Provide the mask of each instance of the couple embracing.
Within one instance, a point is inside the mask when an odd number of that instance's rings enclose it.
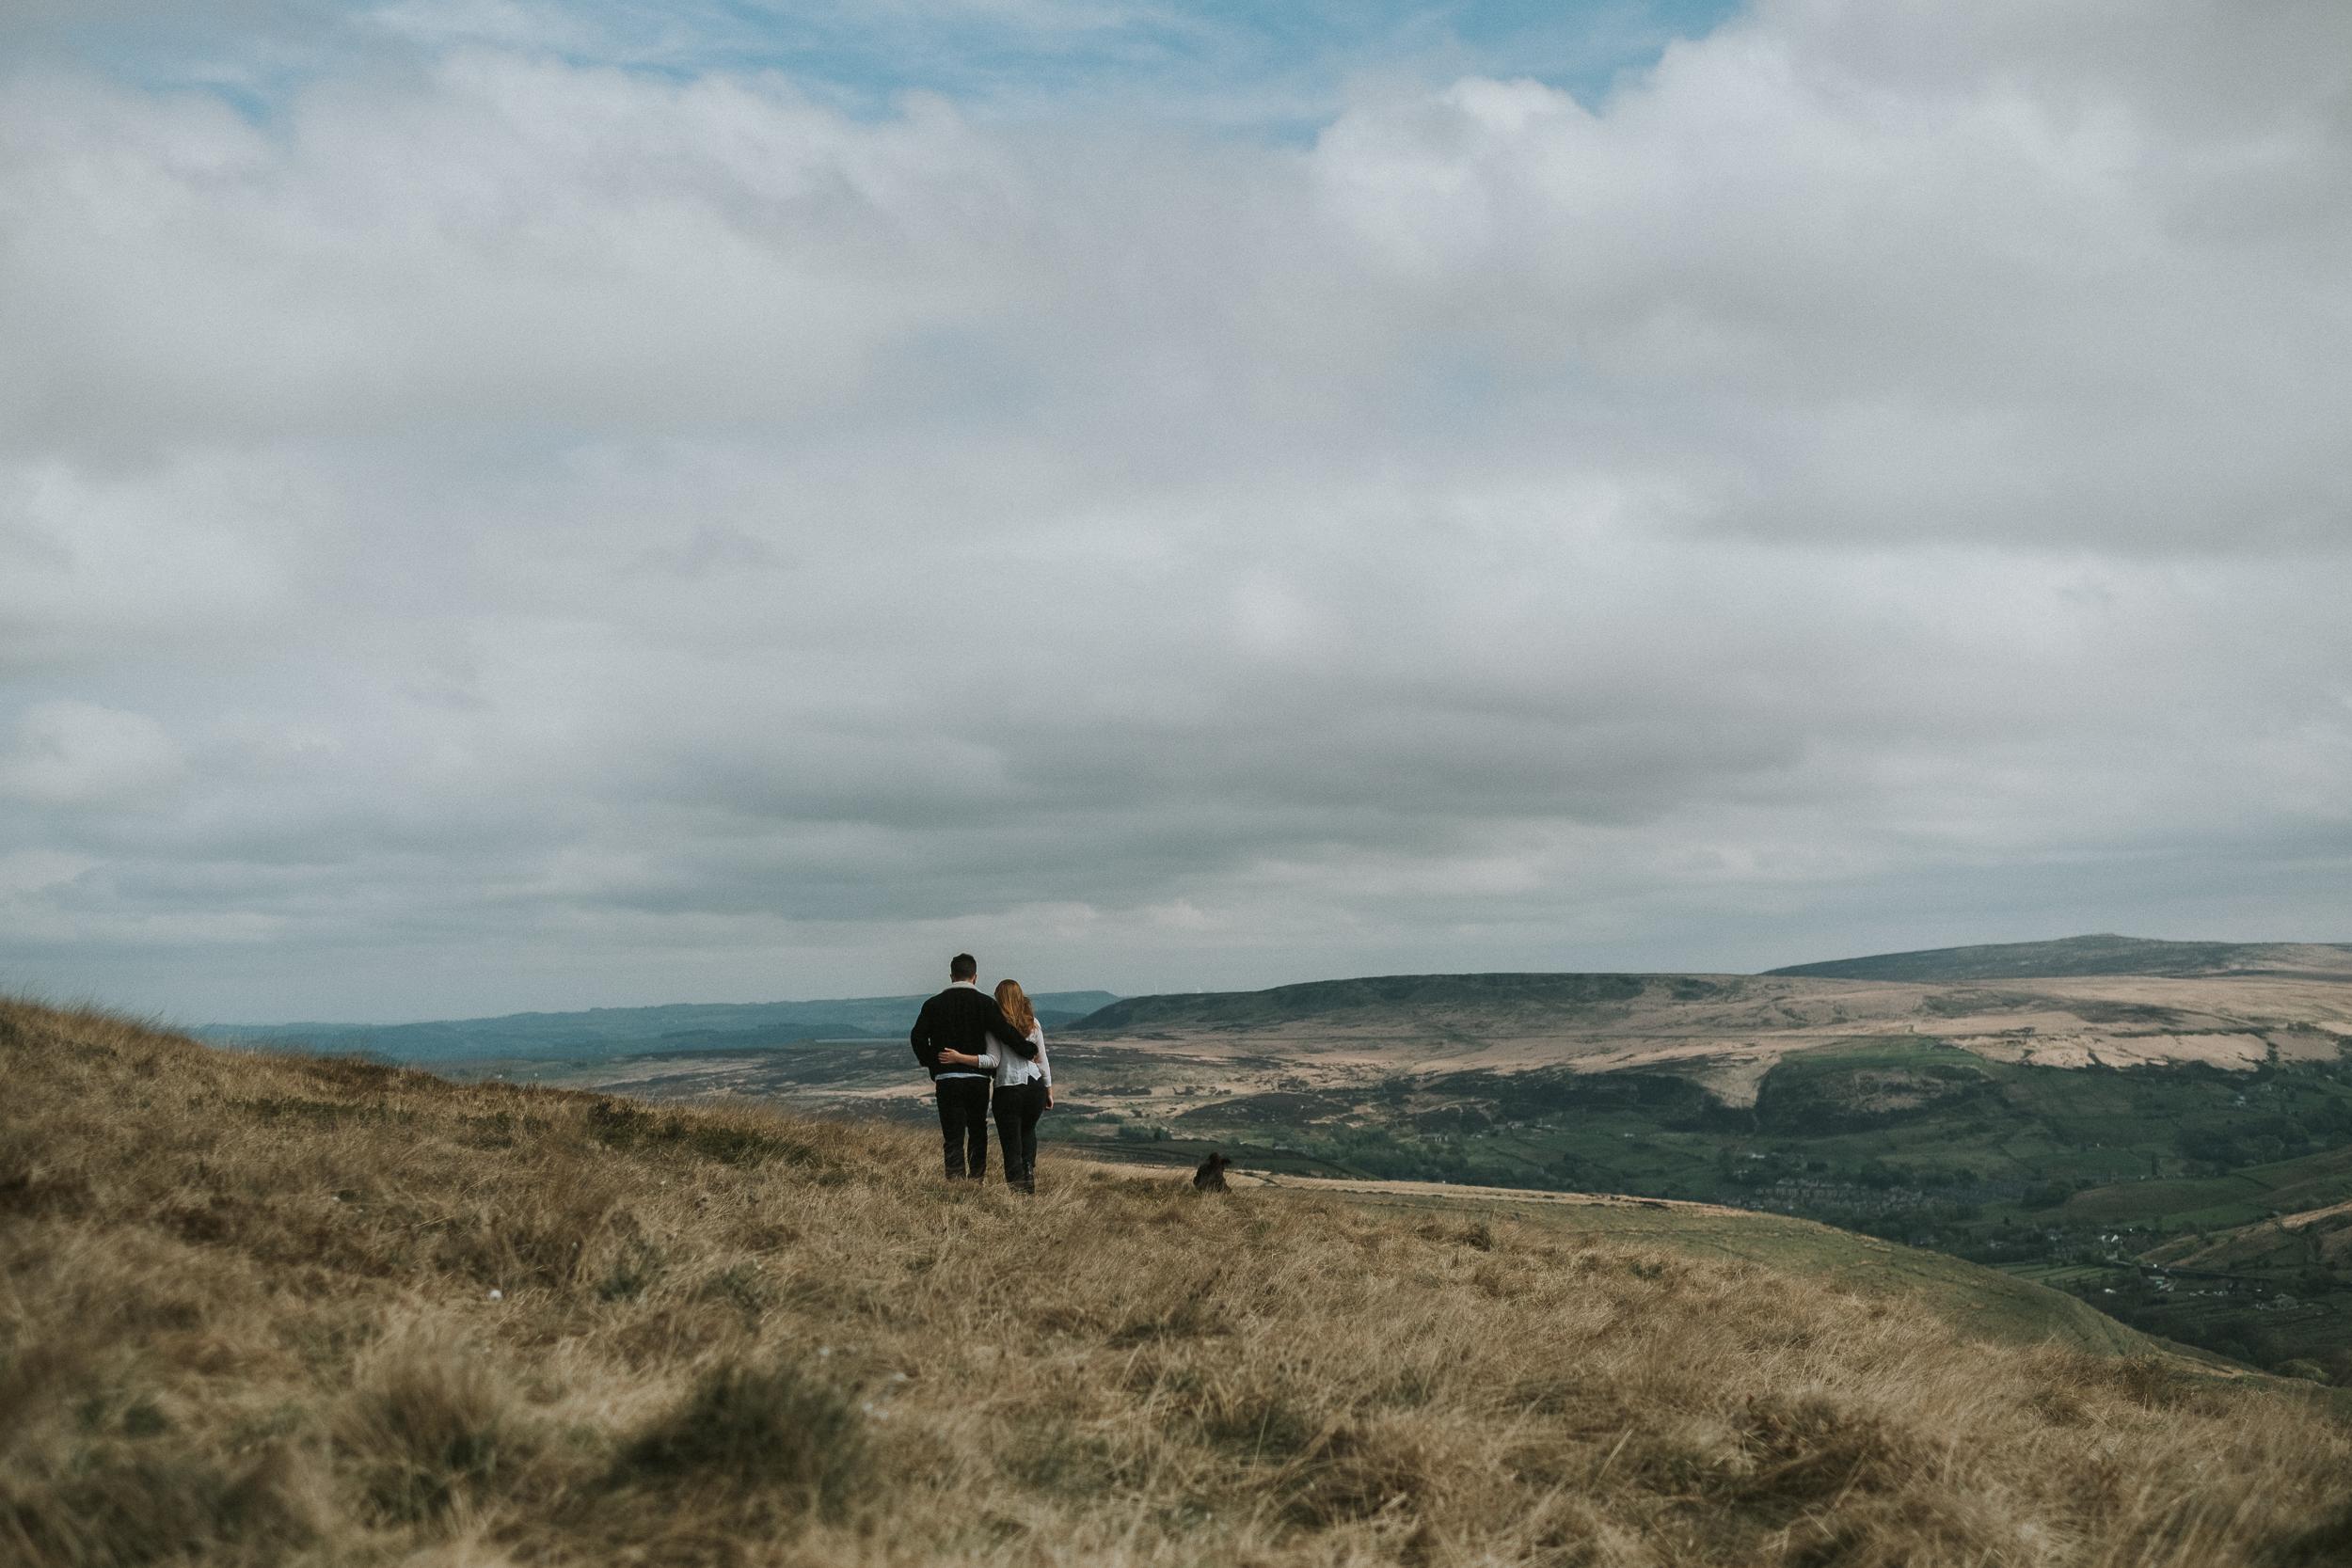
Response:
[[[976,958],[961,953],[951,959],[949,988],[925,1002],[909,1038],[914,1053],[934,1080],[948,1179],[982,1180],[987,1168],[986,1129],[992,1099],[1009,1184],[1029,1194],[1035,1191],[1036,1127],[1052,1103],[1051,1074],[1041,1032],[1027,996],[1016,980],[1000,980],[992,997],[977,987]]]

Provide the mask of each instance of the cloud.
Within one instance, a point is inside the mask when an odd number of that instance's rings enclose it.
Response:
[[[14,748],[0,756],[0,797],[40,805],[117,807],[135,803],[158,794],[174,780],[183,767],[180,753],[159,723],[145,716],[77,702],[56,701],[36,705],[22,715]],[[54,864],[56,860],[35,853],[24,858],[24,864]]]
[[[2345,310],[2342,23],[2313,8],[2171,8],[2143,28],[2099,8],[1821,4],[1764,5],[1593,105],[1527,79],[1370,84],[1307,145],[1203,139],[1147,122],[992,122],[935,96],[857,119],[782,73],[656,76],[565,59],[484,32],[320,79],[266,125],[209,98],[29,69],[0,88],[0,611],[15,743],[0,771],[1,911],[27,978],[214,1017],[376,1016],[914,989],[953,945],[981,942],[1040,984],[1189,989],[1389,969],[1758,966],[1847,952],[2118,927],[2165,935],[2341,938],[2347,816]]]

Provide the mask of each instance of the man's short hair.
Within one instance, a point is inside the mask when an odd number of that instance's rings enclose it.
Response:
[[[977,959],[969,954],[960,954],[951,958],[950,971],[951,980],[971,980],[977,977]]]

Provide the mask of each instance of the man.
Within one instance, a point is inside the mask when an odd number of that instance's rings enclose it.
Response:
[[[976,958],[961,953],[950,961],[950,987],[925,1002],[909,1037],[913,1050],[934,1082],[944,1144],[946,1175],[950,1179],[982,1180],[986,1171],[991,1073],[977,1067],[941,1061],[941,1052],[951,1051],[974,1057],[987,1053],[992,1033],[1025,1059],[1034,1059],[1038,1048],[1011,1026],[992,996],[977,988]]]

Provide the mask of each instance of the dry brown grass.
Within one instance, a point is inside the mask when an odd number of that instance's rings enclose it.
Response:
[[[494,1083],[469,1086],[355,1063],[229,1055],[107,1017],[0,1003],[0,1561],[87,1565],[151,1562],[1137,1563],[2228,1565],[2344,1560],[2347,1437],[2320,1406],[2272,1389],[2194,1383],[2161,1366],[1974,1345],[1929,1316],[1764,1271],[1575,1243],[1515,1227],[1387,1222],[1274,1192],[1203,1198],[1182,1179],[1042,1172],[1038,1198],[942,1183],[928,1137],[741,1111],[675,1114]]]

